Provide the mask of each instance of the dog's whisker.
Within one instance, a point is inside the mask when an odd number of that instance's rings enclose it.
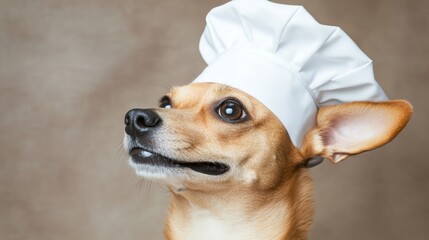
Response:
[[[148,184],[146,195],[146,200],[148,200],[151,188],[152,184],[152,181],[150,180],[149,179]]]
[[[146,181],[147,180],[143,178],[139,178],[139,180],[137,184],[138,186],[138,194],[140,197],[142,193],[142,189],[144,188],[144,185]]]
[[[125,150],[121,147],[122,143],[119,145],[118,145],[115,156],[115,161],[120,160],[124,160],[126,158],[126,154]]]
[[[143,179],[139,178],[138,177],[138,181],[134,184],[134,188],[138,188],[138,192],[140,193],[141,186]]]

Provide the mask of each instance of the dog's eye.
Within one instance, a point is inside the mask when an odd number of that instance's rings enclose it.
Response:
[[[171,104],[170,99],[167,97],[163,97],[161,100],[160,108],[164,108],[169,109],[172,107]]]
[[[219,116],[220,116],[225,120],[229,122],[235,123],[241,121],[245,119],[247,115],[245,111],[243,109],[242,105],[236,101],[231,99],[225,101],[220,104],[217,110]]]

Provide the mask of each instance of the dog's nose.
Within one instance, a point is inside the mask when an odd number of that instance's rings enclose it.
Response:
[[[154,128],[160,125],[161,121],[162,121],[159,115],[154,111],[150,109],[132,109],[126,113],[124,121],[126,126],[125,129],[126,133],[130,135],[133,135],[142,133]]]

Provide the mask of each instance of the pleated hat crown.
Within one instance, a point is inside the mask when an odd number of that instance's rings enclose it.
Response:
[[[234,0],[211,10],[206,18],[207,24],[200,41],[200,51],[208,66],[194,82],[211,82],[224,84],[236,88],[249,94],[261,102],[273,112],[285,126],[294,145],[300,146],[306,133],[314,126],[317,109],[322,106],[355,101],[376,101],[385,100],[386,96],[374,78],[372,62],[347,35],[339,27],[333,26],[321,25],[301,6],[279,4],[264,0]]]

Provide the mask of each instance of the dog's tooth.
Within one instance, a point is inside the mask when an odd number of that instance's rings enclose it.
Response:
[[[142,156],[145,157],[149,157],[153,155],[151,152],[146,151],[142,151]]]

